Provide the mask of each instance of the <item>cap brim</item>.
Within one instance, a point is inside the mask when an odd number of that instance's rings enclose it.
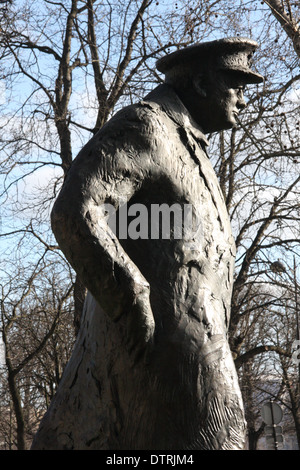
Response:
[[[221,69],[224,70],[228,72],[232,72],[240,76],[250,84],[256,84],[261,83],[264,81],[264,77],[261,75],[248,69],[244,70],[240,68],[225,68],[225,67]]]

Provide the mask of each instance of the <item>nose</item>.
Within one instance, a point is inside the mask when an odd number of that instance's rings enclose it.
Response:
[[[241,110],[247,107],[247,103],[245,102],[243,93],[240,89],[240,91],[238,95],[237,108]]]

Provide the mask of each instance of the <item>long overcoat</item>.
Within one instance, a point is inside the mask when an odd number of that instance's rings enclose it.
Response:
[[[85,302],[81,327],[72,355],[51,405],[44,417],[33,444],[32,449],[149,449],[172,450],[243,449],[245,428],[243,406],[236,372],[227,340],[235,254],[235,247],[228,215],[217,178],[206,152],[207,139],[171,87],[164,84],[159,86],[142,101],[121,110],[91,139],[75,159],[53,211],[55,234],[67,258],[86,282],[89,292]],[[118,210],[125,199],[129,207],[136,203],[150,209],[155,204],[191,206],[196,229],[181,237],[129,237],[113,241],[110,229],[95,227],[103,214],[103,203],[110,203]],[[151,305],[155,323],[154,341],[151,350],[143,359],[135,360],[130,356],[124,339],[126,311],[118,316],[113,306],[123,303],[121,270],[125,266],[149,285]],[[78,214],[91,228],[82,230]]]

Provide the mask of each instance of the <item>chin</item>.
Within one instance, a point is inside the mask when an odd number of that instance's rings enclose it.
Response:
[[[236,121],[232,122],[230,122],[226,121],[226,122],[221,123],[218,125],[212,126],[210,130],[204,131],[207,133],[219,132],[223,130],[228,130],[233,128],[237,126],[237,125]]]
[[[217,122],[218,121],[211,122],[210,125],[201,125],[200,121],[198,123],[202,128],[205,133],[208,133],[219,132],[223,130],[228,130],[237,127],[237,122],[235,118],[229,118],[225,119],[222,119]]]
[[[223,125],[222,129],[227,130],[225,129],[230,129],[236,127],[237,127],[237,120],[234,118],[230,119],[229,119],[222,124]]]

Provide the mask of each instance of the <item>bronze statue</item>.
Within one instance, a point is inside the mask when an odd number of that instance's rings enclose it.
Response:
[[[256,42],[243,38],[230,38],[199,44],[174,52],[157,61],[157,69],[165,74],[165,83],[156,88],[140,102],[122,109],[86,144],[73,163],[52,212],[52,227],[61,249],[89,291],[84,308],[81,327],[73,353],[55,396],[35,438],[32,449],[185,450],[243,449],[245,425],[242,401],[235,368],[227,340],[235,254],[235,245],[226,208],[216,176],[206,152],[208,142],[205,134],[236,126],[237,113],[246,106],[243,96],[244,86],[249,83],[260,83],[264,78],[250,69],[251,58],[257,46]],[[190,229],[178,235],[178,222],[169,225],[169,237],[150,230],[152,208],[175,208],[191,208]],[[121,237],[124,226],[118,217],[126,205],[127,226],[133,219],[135,230]],[[116,231],[110,227],[106,207],[113,208],[118,222]],[[146,225],[143,230],[133,217],[142,208],[146,209],[140,221]]]

